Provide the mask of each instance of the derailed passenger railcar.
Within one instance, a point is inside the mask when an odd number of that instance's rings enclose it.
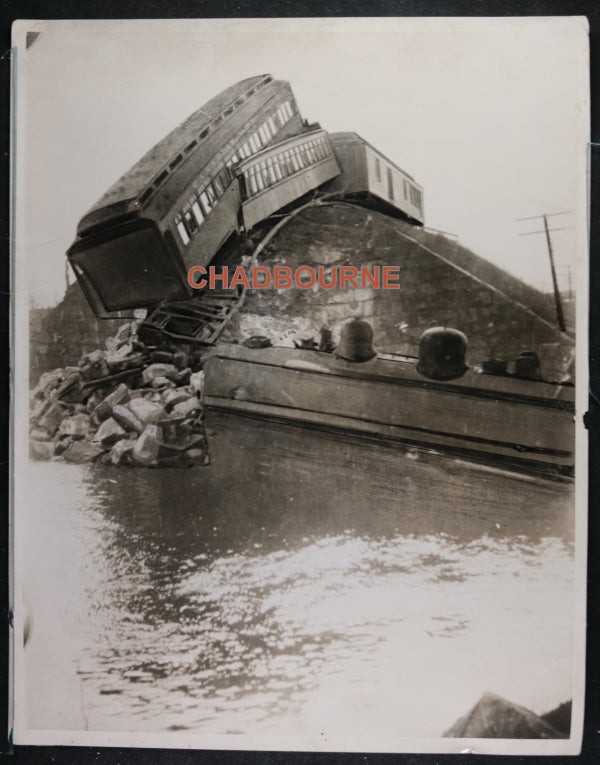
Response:
[[[66,253],[87,298],[97,315],[101,316],[128,309],[154,306],[165,300],[183,300],[194,292],[186,280],[190,266],[208,264],[223,244],[238,228],[238,215],[241,203],[239,183],[233,171],[234,166],[273,143],[302,132],[304,126],[289,83],[262,74],[237,83],[213,98],[161,141],[115,183],[80,221],[76,241]]]
[[[339,191],[349,198],[353,198],[357,201],[380,209],[386,213],[396,215],[400,214],[414,223],[424,225],[424,212],[423,189],[415,180],[357,134],[353,132],[330,133],[331,144],[343,173],[328,185],[328,191]]]
[[[283,141],[265,149],[255,156],[240,163],[237,173],[242,183],[242,216],[244,228],[248,231],[259,222],[340,174],[340,169],[332,150],[328,135],[324,130],[317,129]]]

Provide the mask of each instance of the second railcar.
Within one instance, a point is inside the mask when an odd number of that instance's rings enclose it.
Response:
[[[242,217],[245,230],[249,230],[259,222],[340,174],[340,169],[334,154],[326,131],[318,129],[291,138],[265,149],[254,157],[240,163],[237,172],[242,184]]]
[[[328,187],[329,191],[341,191],[347,196],[353,196],[357,199],[381,208],[388,213],[399,214],[420,225],[424,225],[424,208],[423,189],[415,180],[357,134],[353,132],[330,133],[330,140],[342,172]]]
[[[237,227],[240,204],[239,182],[234,173],[237,164],[273,143],[299,133],[305,128],[289,83],[262,74],[239,82],[212,99],[160,142],[115,183],[79,223],[76,240],[68,252],[68,257],[86,296],[98,316],[109,315],[128,309],[154,306],[164,300],[182,300],[194,293],[187,281],[187,271],[192,265],[206,265]]]

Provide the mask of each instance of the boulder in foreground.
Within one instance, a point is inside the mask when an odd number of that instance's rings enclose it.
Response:
[[[495,738],[518,739],[554,739],[569,738],[564,733],[557,730],[538,715],[499,696],[488,692],[484,694],[476,704],[465,716],[460,718],[449,730],[444,733],[444,737],[463,738]]]

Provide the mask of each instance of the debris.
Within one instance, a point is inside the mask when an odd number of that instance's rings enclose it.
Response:
[[[166,349],[147,348],[137,336],[138,321],[132,321],[122,325],[114,336],[106,340],[106,348],[83,354],[78,365],[53,370],[41,376],[37,386],[30,394],[30,455],[32,459],[49,460],[58,457],[72,463],[88,463],[96,460],[109,465],[133,465],[153,467],[188,467],[195,464],[205,465],[209,463],[202,402],[204,372],[200,369],[203,356],[185,347],[170,346]]]
[[[93,461],[103,453],[102,449],[90,443],[82,441],[73,441],[64,452],[62,456],[67,461],[75,463],[84,463]]]
[[[182,416],[186,416],[200,409],[200,403],[197,398],[194,396],[187,399],[176,404],[173,408],[173,412]]]
[[[47,431],[53,437],[60,426],[64,416],[64,408],[59,404],[54,401],[44,413],[37,423],[39,427]]]
[[[127,434],[126,430],[113,418],[111,417],[101,424],[93,438],[93,443],[98,443],[105,447],[113,444],[120,439],[125,437]]]
[[[90,427],[90,417],[86,414],[80,413],[63,420],[58,430],[58,437],[69,436],[75,439],[84,439],[88,432]]]
[[[177,375],[178,370],[175,365],[168,363],[154,363],[147,367],[143,372],[142,379],[145,385],[151,384],[156,378],[161,377],[170,378]]]
[[[160,435],[160,429],[158,425],[151,424],[147,426],[134,444],[132,454],[134,460],[140,464],[148,466],[153,464],[157,461],[161,440]]]
[[[31,440],[30,445],[30,455],[33,459],[40,460],[51,460],[54,454],[54,444],[50,441]]]
[[[105,419],[110,416],[111,413],[114,406],[127,402],[130,396],[128,387],[122,383],[117,386],[118,387],[98,404],[95,409],[96,416],[100,419]]]
[[[269,338],[265,336],[253,335],[243,341],[242,345],[246,347],[255,349],[264,348],[272,346],[272,342]]]
[[[134,398],[128,402],[127,407],[134,415],[140,421],[145,424],[155,423],[164,418],[165,414],[164,408],[159,403],[143,398]]]
[[[127,408],[121,405],[115,405],[112,410],[112,416],[125,430],[132,431],[139,433],[143,431],[144,427],[140,420]]]
[[[132,452],[135,443],[136,442],[130,439],[123,439],[116,442],[112,448],[110,454],[110,460],[113,465],[117,465],[128,462]]]

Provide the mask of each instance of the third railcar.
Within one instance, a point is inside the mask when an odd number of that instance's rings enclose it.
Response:
[[[331,143],[343,173],[328,186],[328,191],[339,191],[348,197],[353,197],[359,202],[370,203],[386,212],[407,217],[413,222],[424,225],[424,212],[423,189],[415,180],[357,134],[353,132],[339,132],[330,134]]]

